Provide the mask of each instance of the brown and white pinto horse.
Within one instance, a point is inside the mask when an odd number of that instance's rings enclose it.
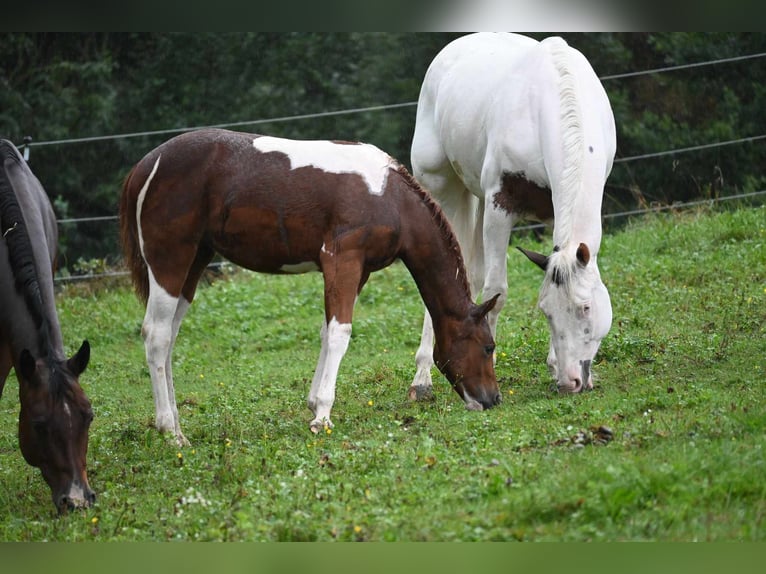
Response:
[[[0,140],[0,396],[12,365],[19,383],[20,412],[19,417],[19,442],[23,456],[30,465],[38,467],[51,490],[54,504],[60,513],[72,508],[90,506],[96,498],[87,480],[86,461],[89,428],[93,415],[90,404],[77,379],[89,362],[90,348],[87,340],[71,359],[65,357],[54,298],[53,269],[57,244],[57,229],[55,216],[45,191],[11,141]]]
[[[492,360],[494,344],[486,317],[495,302],[494,298],[479,306],[472,303],[459,245],[440,209],[400,164],[374,146],[355,142],[299,141],[208,128],[176,136],[146,155],[129,173],[123,187],[120,210],[122,243],[138,294],[147,302],[142,331],[155,399],[157,429],[173,433],[180,444],[188,444],[180,428],[172,375],[171,354],[182,320],[193,299],[199,279],[216,252],[241,267],[265,273],[297,273],[320,270],[324,278],[325,319],[321,328],[321,351],[307,402],[315,416],[309,425],[313,433],[332,424],[330,417],[339,365],[349,343],[354,303],[370,274],[401,259],[413,277],[435,324],[435,363],[470,409],[483,410],[501,401]]]

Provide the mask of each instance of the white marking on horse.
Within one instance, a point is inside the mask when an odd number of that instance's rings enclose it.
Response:
[[[141,217],[143,205],[147,191],[153,178],[156,174],[161,156],[161,154],[157,159],[149,176],[140,191],[137,199],[136,210],[136,218],[140,251],[145,260],[144,247],[144,242],[141,224]]]
[[[142,335],[145,340],[145,351],[152,381],[156,417],[155,426],[161,431],[174,432],[179,443],[185,440],[177,427],[177,416],[175,412],[175,401],[171,367],[171,356],[173,344],[183,314],[188,307],[188,301],[181,308],[181,316],[174,322],[179,310],[180,301],[186,301],[173,296],[158,283],[151,269],[147,264],[149,286],[149,296],[142,328]]]
[[[371,144],[357,143],[338,143],[327,140],[291,140],[267,136],[262,136],[253,140],[253,147],[262,152],[279,152],[287,155],[292,170],[304,167],[314,167],[330,173],[360,175],[366,182],[370,194],[377,195],[383,194],[390,169],[396,169],[397,163],[392,157]]]
[[[73,424],[72,419],[71,410],[68,403],[64,402],[63,404],[64,410],[68,418],[69,428],[71,432]]]
[[[321,247],[321,252],[331,256],[334,256],[334,253],[326,248],[326,244],[324,242]]]
[[[321,333],[322,341],[319,363],[313,379],[309,396],[309,406],[314,411],[315,417],[311,424],[312,430],[317,433],[323,424],[333,427],[330,416],[335,397],[335,393],[338,370],[342,359],[348,347],[352,330],[352,323],[339,323],[334,315],[328,324],[323,325]]]

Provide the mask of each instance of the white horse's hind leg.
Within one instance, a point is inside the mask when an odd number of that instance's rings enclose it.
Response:
[[[333,317],[327,326],[323,343],[324,357],[321,373],[318,368],[313,381],[309,401],[314,403],[314,409],[315,417],[310,424],[311,431],[317,433],[326,426],[332,428],[330,416],[335,397],[335,392],[337,376],[341,361],[348,347],[352,328],[351,323],[341,324]],[[321,351],[320,353],[320,362],[322,362]]]
[[[173,390],[172,375],[168,368],[174,337],[174,321],[179,305],[179,299],[172,296],[159,286],[150,273],[150,291],[142,331],[145,344],[146,357],[150,372],[155,405],[155,426],[159,431],[173,433],[179,442],[183,439],[176,434],[177,414]]]
[[[411,400],[419,400],[433,397],[432,387],[433,387],[431,371],[434,364],[433,358],[434,334],[432,320],[428,311],[425,311],[420,345],[416,353],[416,373],[408,392],[408,398]]]

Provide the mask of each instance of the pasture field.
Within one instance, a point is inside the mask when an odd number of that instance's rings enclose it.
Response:
[[[0,407],[0,541],[154,541],[177,540],[288,541],[764,541],[766,531],[766,207],[744,208],[734,211],[700,211],[650,216],[604,237],[599,264],[613,301],[614,323],[595,362],[595,391],[577,396],[554,395],[545,363],[548,329],[535,304],[542,274],[515,249],[509,249],[509,302],[499,320],[496,369],[505,401],[491,412],[468,412],[442,376],[435,377],[435,399],[415,404],[406,399],[422,322],[422,306],[413,281],[401,263],[373,275],[358,301],[350,347],[340,368],[332,431],[311,435],[306,398],[318,354],[322,276],[264,276],[241,271],[201,289],[181,331],[174,357],[176,388],[183,429],[192,446],[181,449],[153,429],[153,403],[140,332],[143,308],[125,283],[100,287],[73,285],[60,289],[59,310],[68,352],[88,337],[93,349],[91,364],[81,380],[95,410],[88,457],[90,483],[99,496],[95,507],[57,518],[39,471],[25,464],[16,443],[17,383],[10,376]],[[551,240],[523,239],[523,246],[549,253]]]

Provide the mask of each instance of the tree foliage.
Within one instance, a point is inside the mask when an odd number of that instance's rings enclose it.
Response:
[[[20,145],[27,135],[37,144],[77,138],[161,131],[165,133],[71,143],[32,146],[30,164],[55,202],[60,218],[114,215],[121,183],[131,166],[148,151],[183,128],[238,123],[236,129],[296,138],[354,139],[372,142],[407,164],[416,107],[266,123],[244,122],[416,101],[425,70],[438,51],[458,34],[430,33],[4,33],[0,45],[0,134]],[[618,124],[618,158],[764,134],[763,110],[766,103],[766,68],[760,58],[744,61],[604,81]],[[751,190],[764,186],[764,143],[756,142],[617,164],[609,180],[607,208],[634,206],[635,202],[669,202]],[[601,76],[766,52],[766,35],[737,33],[585,33],[561,35],[586,55]],[[115,227],[98,223],[63,224],[62,245],[65,266],[80,257],[118,257]]]

